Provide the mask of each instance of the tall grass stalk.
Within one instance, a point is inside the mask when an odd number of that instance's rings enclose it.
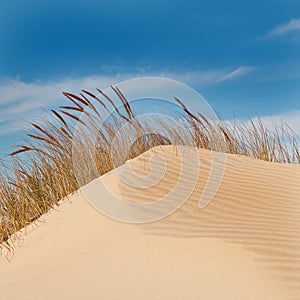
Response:
[[[78,158],[83,167],[82,174],[86,183],[118,166],[115,162],[123,163],[124,159],[124,151],[126,147],[130,150],[125,159],[130,159],[135,157],[155,146],[176,144],[191,145],[201,148],[247,156],[271,162],[282,163],[300,163],[299,141],[287,125],[274,126],[274,130],[268,129],[261,120],[244,123],[240,121],[230,122],[219,120],[212,122],[199,113],[191,112],[180,99],[175,98],[181,110],[178,114],[181,119],[181,126],[174,126],[163,118],[141,121],[135,119],[135,113],[123,94],[117,87],[111,87],[118,98],[112,99],[103,92],[97,89],[97,95],[85,90],[79,95],[63,93],[70,100],[70,105],[61,106],[56,110],[51,110],[52,118],[33,123],[22,144],[18,146],[14,152],[10,153],[11,161],[10,165],[3,168],[4,172],[0,176],[0,248],[12,249],[13,234],[35,221],[50,209],[56,206],[59,201],[77,190],[79,186],[73,170],[72,147],[76,123],[80,125],[81,134],[78,143],[92,155],[97,167],[98,173],[91,176],[85,162],[84,154]],[[102,120],[102,112],[111,108],[116,111],[107,120]],[[149,133],[159,124],[162,134]],[[135,125],[124,131],[120,130],[126,124]]]

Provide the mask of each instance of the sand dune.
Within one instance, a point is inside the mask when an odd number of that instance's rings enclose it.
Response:
[[[225,173],[220,189],[211,203],[203,209],[199,209],[198,202],[208,181],[211,167],[211,152],[204,150],[199,151],[201,164],[198,183],[188,200],[173,214],[157,222],[136,225],[118,222],[101,214],[88,203],[80,192],[61,202],[57,210],[52,210],[35,225],[29,227],[18,234],[13,255],[4,251],[0,264],[0,287],[2,299],[208,299],[300,299],[300,166],[269,163],[235,155],[228,155]],[[90,193],[97,192],[97,182],[101,181],[122,199],[134,202],[149,202],[165,195],[175,186],[181,171],[180,158],[172,146],[164,146],[148,152],[128,163],[140,176],[149,173],[149,159],[156,154],[163,155],[167,164],[166,174],[156,186],[138,190],[123,183],[113,171],[96,180],[85,187]],[[189,192],[181,188],[178,197]]]

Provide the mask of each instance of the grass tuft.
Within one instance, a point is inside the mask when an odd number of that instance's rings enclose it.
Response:
[[[191,112],[181,99],[174,98],[180,107],[181,126],[177,127],[162,118],[141,121],[135,118],[135,113],[123,93],[116,87],[111,87],[117,97],[115,101],[102,91],[98,89],[98,96],[84,89],[79,96],[69,93],[62,93],[70,100],[70,105],[60,106],[58,110],[51,110],[53,118],[30,124],[31,128],[24,141],[23,145],[18,146],[16,150],[9,154],[12,159],[11,167],[4,166],[4,172],[0,176],[0,248],[12,249],[12,238],[15,233],[37,219],[51,208],[55,207],[59,201],[79,189],[73,168],[73,156],[72,147],[76,125],[80,124],[81,133],[79,142],[83,149],[91,149],[89,154],[93,156],[99,173],[93,177],[102,175],[116,167],[115,161],[122,163],[124,157],[123,149],[128,148],[129,152],[125,159],[133,158],[155,146],[175,144],[194,145],[199,148],[247,156],[271,162],[282,163],[300,163],[300,152],[299,141],[291,129],[285,124],[275,125],[273,130],[268,129],[260,119],[250,121],[245,123],[241,121],[227,122],[220,119],[212,122],[200,113]],[[110,107],[116,112],[107,120],[102,120],[103,110],[107,112]],[[164,134],[157,134],[151,133],[158,125]],[[83,155],[79,158],[84,170],[85,160]],[[85,179],[87,183],[94,178],[87,175]],[[133,125],[122,131],[124,124]]]

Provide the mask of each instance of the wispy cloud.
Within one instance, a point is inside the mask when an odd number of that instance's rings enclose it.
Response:
[[[215,81],[217,82],[221,82],[243,76],[255,70],[255,68],[253,67],[246,67],[242,66],[221,77],[217,80]]]
[[[288,22],[280,25],[271,30],[269,34],[267,35],[270,37],[280,36],[293,32],[300,32],[300,18],[296,18],[298,19],[292,19]]]
[[[262,121],[266,128],[272,130],[274,129],[274,125],[279,126],[284,124],[288,126],[293,132],[295,135],[300,137],[300,110],[292,110],[294,111],[285,112],[280,114],[274,115],[268,115],[256,117],[247,120],[243,119],[238,119],[228,120],[224,121],[232,124],[236,121],[241,121],[246,124],[251,125],[250,121],[252,121],[257,124],[260,120]]]
[[[104,89],[121,81],[137,77],[148,76],[160,76],[170,78],[182,82],[195,88],[199,88],[218,83],[239,78],[253,70],[253,68],[241,66],[235,69],[225,69],[221,70],[215,69],[201,71],[187,72],[172,72],[166,71],[148,74],[143,71],[132,73],[128,72],[122,73],[118,73],[114,75],[90,76],[79,78],[66,78],[62,80],[53,82],[40,82],[28,83],[17,80],[7,80],[0,85],[0,136],[16,131],[23,127],[27,122],[31,120],[34,115],[40,116],[42,112],[42,108],[47,109],[63,104],[66,100],[62,95],[63,91],[79,93],[81,89],[94,90],[97,88]]]
[[[272,128],[274,124],[286,124],[294,131],[296,135],[300,136],[300,110],[295,110],[293,111],[292,111],[280,114],[279,115],[267,116],[262,117],[261,119],[268,128]]]
[[[213,69],[201,71],[187,72],[179,73],[175,73],[169,72],[161,73],[160,76],[164,76],[182,82],[195,88],[201,88],[212,85],[220,83],[226,81],[240,78],[251,72],[255,70],[255,67],[242,66],[232,69]]]

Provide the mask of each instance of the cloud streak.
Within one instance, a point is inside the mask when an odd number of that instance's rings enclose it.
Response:
[[[238,119],[225,120],[225,122],[229,124],[233,124],[236,122],[242,122],[247,125],[251,126],[251,121],[252,121],[256,124],[258,124],[259,120],[261,120],[267,129],[272,130],[270,131],[274,130],[274,125],[278,126],[283,125],[287,125],[292,131],[295,135],[296,136],[300,137],[300,110],[292,110],[294,111],[285,112],[281,114],[273,115],[267,115],[263,116],[255,117],[251,119],[242,119],[236,118]]]
[[[265,116],[261,118],[263,122],[268,128],[272,128],[274,123],[275,124],[286,124],[294,131],[296,135],[300,136],[300,110],[296,110],[288,112],[277,115],[271,116]]]
[[[239,77],[243,76],[255,70],[255,68],[253,67],[246,67],[242,66],[219,78],[216,82],[216,83],[225,81],[233,79]]]
[[[133,78],[147,76],[158,76],[165,77],[179,81],[196,88],[202,88],[213,84],[217,84],[224,81],[236,79],[245,75],[250,72],[253,68],[243,66],[232,70],[225,69],[221,70],[214,69],[201,71],[189,72],[163,72],[147,74],[145,72],[133,73],[118,73],[114,75],[110,75],[88,76],[80,78],[66,78],[60,81],[43,83],[41,82],[28,83],[17,80],[7,80],[0,85],[0,137],[19,130],[35,115],[41,115],[43,108],[47,110],[62,104],[67,100],[62,96],[62,92],[66,91],[74,93],[79,93],[81,89],[85,89],[93,91],[97,88],[104,89],[119,82]]]
[[[296,32],[296,31],[300,32],[300,18],[296,18],[298,19],[291,19],[288,23],[282,24],[276,27],[272,30],[270,32],[268,36],[270,37],[281,36],[292,32]]]

